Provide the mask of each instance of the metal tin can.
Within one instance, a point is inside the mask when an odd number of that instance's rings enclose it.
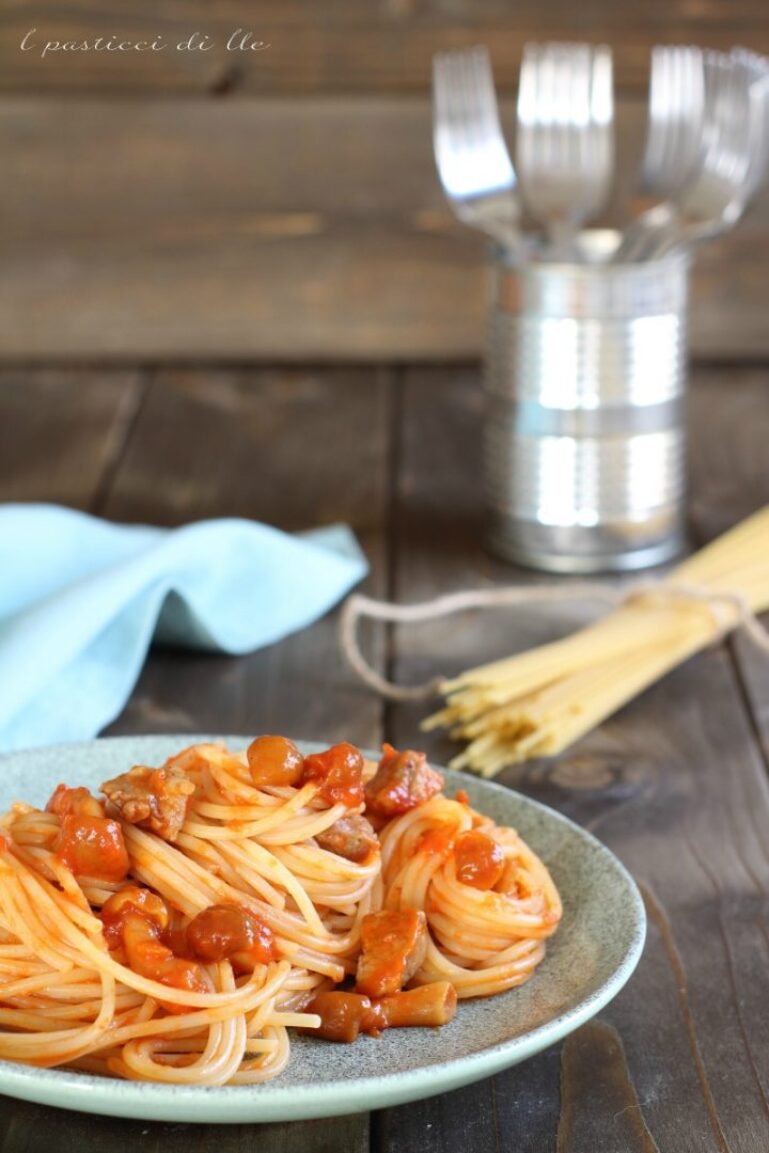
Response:
[[[615,264],[606,259],[607,233],[585,232],[579,238],[579,258],[572,262],[519,261],[507,250],[495,249],[492,260],[490,337],[486,365],[485,471],[490,517],[490,547],[504,558],[549,571],[581,573],[639,568],[663,562],[680,551],[684,542],[685,461],[685,397],[687,354],[688,255],[681,252],[646,262]]]

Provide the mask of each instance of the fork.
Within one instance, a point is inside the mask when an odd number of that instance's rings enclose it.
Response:
[[[683,245],[691,245],[720,235],[740,218],[761,181],[763,173],[767,107],[765,81],[755,79],[751,69],[738,59],[719,52],[708,52],[704,58],[705,76],[704,152],[695,174],[659,216],[651,255],[658,256]]]
[[[642,167],[641,185],[645,192],[667,198],[674,196],[685,184],[700,161],[705,103],[705,81],[702,50],[692,46],[656,46],[652,51],[649,93],[649,127]]]
[[[645,250],[654,239],[656,232],[668,222],[672,207],[671,203],[697,170],[702,156],[705,107],[705,76],[702,51],[695,46],[654,46],[651,58],[648,104],[648,129],[641,171],[641,188],[645,193],[659,197],[661,201],[630,224],[613,258],[616,262],[642,258]]]
[[[543,224],[554,252],[567,251],[579,226],[599,211],[607,197],[613,164],[613,107],[611,50],[604,46],[592,47],[586,44],[530,43],[524,47],[519,86],[516,161],[523,200],[532,216]]]
[[[751,196],[764,181],[769,171],[769,58],[741,47],[732,48],[732,58],[739,62],[748,75],[750,86],[751,112],[755,122],[755,130],[752,148],[749,178],[749,195]]]
[[[465,223],[478,228],[505,246],[516,246],[520,240],[516,176],[501,128],[489,54],[484,47],[438,54],[433,59],[434,151],[440,181],[457,217]]]

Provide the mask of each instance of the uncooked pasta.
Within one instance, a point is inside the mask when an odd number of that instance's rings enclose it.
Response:
[[[757,643],[767,646],[751,615],[769,609],[769,509],[763,509],[679,565],[665,580],[636,589],[610,614],[564,639],[468,671],[440,686],[447,704],[422,725],[426,729],[444,726],[466,746],[451,763],[452,767],[472,769],[485,776],[492,776],[505,766],[534,757],[557,754],[587,733],[653,682],[742,622],[750,625]]]

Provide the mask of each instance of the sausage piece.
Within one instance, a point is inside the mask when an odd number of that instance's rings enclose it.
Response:
[[[334,990],[318,994],[307,1007],[307,1012],[320,1016],[320,1028],[305,1031],[328,1040],[349,1043],[355,1041],[362,1032],[377,1036],[388,1027],[439,1027],[451,1021],[456,1011],[457,995],[454,986],[445,981],[428,984],[406,992],[399,992],[377,1001],[355,993]]]
[[[428,765],[425,753],[409,750],[399,752],[386,743],[376,774],[365,787],[366,804],[371,811],[381,816],[392,817],[410,810],[427,801],[443,789],[444,777]]]
[[[184,823],[188,802],[195,789],[195,784],[180,770],[170,765],[160,769],[138,766],[123,774],[102,784],[101,789],[108,799],[111,808],[119,818],[128,823],[148,828],[167,841],[173,842],[177,837]]]
[[[425,914],[415,909],[405,909],[398,911],[385,910],[364,916],[361,927],[362,952],[357,965],[356,990],[372,998],[380,998],[399,992],[423,964],[428,940]]]
[[[372,858],[379,851],[379,842],[375,832],[368,820],[361,815],[345,815],[321,833],[316,834],[315,840],[320,848],[333,853],[355,863],[362,863]]]

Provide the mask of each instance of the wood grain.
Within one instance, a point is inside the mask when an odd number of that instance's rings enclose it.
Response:
[[[484,246],[480,238],[454,221],[442,199],[433,167],[429,102],[419,99],[183,101],[72,101],[17,98],[0,102],[0,146],[7,176],[0,187],[0,361],[283,361],[465,361],[479,357],[485,333]],[[765,303],[769,254],[769,196],[730,236],[703,251],[694,280],[692,346],[696,356],[752,358],[769,350]],[[618,205],[633,180],[644,131],[641,105],[623,104],[618,189],[608,222],[620,220]]]
[[[368,1125],[358,1116],[287,1124],[212,1126],[177,1123],[145,1123],[41,1108],[32,1104],[0,1098],[3,1108],[0,1114],[0,1150],[4,1153],[47,1153],[51,1148],[51,1135],[55,1125],[57,1153],[80,1153],[85,1148],[97,1153],[206,1153],[249,1153],[256,1149],[264,1153],[368,1153]]]
[[[766,447],[769,442],[769,366],[758,366],[740,374],[730,367],[716,368],[701,374],[700,386],[693,394],[690,409],[692,441],[700,447],[693,460],[695,472],[693,483],[696,500],[693,506],[693,528],[698,541],[705,543],[756,508],[769,503],[769,476]],[[769,770],[769,660],[742,636],[736,635],[730,643],[740,684]],[[728,394],[728,403],[720,399],[721,388]]]
[[[696,374],[696,387],[691,390],[689,406],[690,437],[693,448],[690,465],[692,527],[700,544],[710,540],[769,501],[769,473],[766,449],[769,437],[769,365],[760,365],[741,370],[732,365],[701,367]]]
[[[87,509],[97,500],[100,484],[116,463],[147,385],[140,371],[132,370],[105,372],[94,370],[54,369],[33,371],[7,368],[0,370],[0,491],[3,501],[50,501]]]
[[[9,92],[49,91],[122,93],[251,91],[265,93],[392,91],[424,92],[428,86],[433,52],[483,42],[490,44],[502,85],[513,88],[523,43],[531,39],[587,39],[611,43],[621,88],[638,90],[644,82],[651,44],[693,42],[716,48],[744,42],[759,51],[769,51],[769,17],[761,0],[723,0],[693,6],[684,0],[652,0],[642,5],[602,0],[588,0],[576,7],[565,0],[552,0],[544,6],[535,0],[519,0],[513,7],[504,0],[382,0],[365,6],[353,0],[261,0],[257,10],[246,0],[173,0],[110,4],[108,15],[103,2],[67,0],[43,6],[35,0],[17,0],[4,6],[0,28],[0,89]],[[106,33],[137,39],[161,36],[168,47],[161,52],[51,52],[42,60],[39,53],[46,41],[91,40]],[[270,48],[257,52],[227,52],[226,41],[237,28],[249,30]],[[204,51],[174,51],[195,32],[205,33],[215,45]],[[37,51],[20,52],[21,39],[34,26]]]
[[[565,1040],[562,1051],[561,1114],[556,1145],[557,1153],[569,1153],[573,1150],[606,1147],[644,1153],[659,1153],[659,1147],[646,1126],[642,1109],[628,1075],[623,1046],[617,1031],[602,1022],[593,1021]]]
[[[158,374],[103,508],[109,518],[171,524],[217,516],[245,516],[294,532],[342,520],[352,525],[372,567],[367,587],[381,594],[385,588],[388,500],[389,402],[386,376],[361,370],[315,371],[222,370],[216,373],[172,372]],[[335,618],[329,616],[314,626],[244,660],[172,651],[156,653],[144,673],[132,701],[114,731],[289,732],[298,737],[332,741],[344,737],[370,747],[381,739],[382,706],[358,684],[338,653]],[[381,637],[375,637],[377,659],[382,659]]]

